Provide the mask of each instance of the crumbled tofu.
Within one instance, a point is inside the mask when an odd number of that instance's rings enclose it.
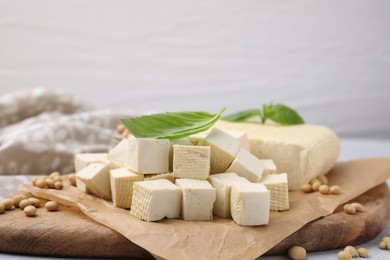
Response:
[[[227,172],[234,172],[238,174],[238,175],[247,179],[252,182],[258,182],[261,180],[263,173],[264,169],[263,164],[257,157],[252,154],[247,150],[241,148],[238,153],[237,157],[234,160],[230,166],[226,171]]]
[[[227,218],[231,216],[230,207],[230,197],[231,187],[233,183],[237,183],[241,182],[248,183],[249,181],[243,177],[239,177],[236,173],[223,173],[219,174],[210,175],[208,179],[211,184],[216,190],[216,199],[213,210],[214,215],[221,217]]]
[[[199,179],[204,180],[208,178],[210,171],[210,146],[198,146],[178,145],[174,145],[173,164],[173,173],[174,177],[179,178],[184,178]]]
[[[270,192],[263,184],[259,183],[251,183],[233,183],[231,191],[231,214],[234,221],[238,224],[244,226],[250,226],[267,225],[269,221],[270,201]]]
[[[143,181],[145,177],[141,174],[138,174],[134,172],[127,168],[121,168],[115,169],[110,171],[110,179],[111,191],[112,199],[114,206],[122,208],[130,208],[132,200],[133,186],[134,182],[139,181]]]
[[[213,219],[213,205],[216,199],[216,189],[212,187],[210,183],[206,180],[182,179],[176,179],[176,185],[181,188],[183,193],[182,204],[182,218],[185,220],[204,221]]]
[[[161,180],[154,180],[139,182],[135,182],[133,186],[133,190],[132,205],[130,213],[136,218],[147,221],[157,221],[166,217],[169,218],[179,218],[181,210],[182,193],[181,189],[171,182],[162,178]]]

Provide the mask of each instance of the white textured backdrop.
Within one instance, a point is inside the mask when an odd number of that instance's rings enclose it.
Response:
[[[308,122],[325,124],[333,128],[342,136],[390,138],[390,1],[347,0],[307,1],[284,0],[252,1],[76,1],[59,0],[55,1],[0,0],[0,95],[18,89],[42,86],[61,88],[73,92],[99,108],[128,109],[140,111],[161,110],[207,110],[214,113],[224,105],[232,112],[241,109],[258,107],[265,102],[283,102],[297,109]]]

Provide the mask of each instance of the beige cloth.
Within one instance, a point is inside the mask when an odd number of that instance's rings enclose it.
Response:
[[[121,118],[129,116],[131,113],[107,111],[96,111],[88,104],[61,90],[42,88],[34,88],[0,97],[0,175],[23,174],[46,174],[57,170],[63,173],[68,173],[73,171],[74,154],[84,152],[106,152],[109,148],[113,133]]]

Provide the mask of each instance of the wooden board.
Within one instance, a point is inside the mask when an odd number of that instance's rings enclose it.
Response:
[[[61,206],[58,212],[49,212],[42,208],[38,209],[38,215],[30,219],[18,208],[0,215],[0,252],[40,255],[84,257],[118,257],[153,258],[148,252],[131,242],[115,231],[93,221],[77,210]],[[364,211],[356,215],[347,215],[340,206],[334,214],[309,223],[273,248],[267,254],[283,254],[291,245],[300,245],[311,251],[332,249],[364,242],[372,238],[382,230],[388,222],[390,214],[390,194],[386,184],[381,184],[352,201],[364,204]]]

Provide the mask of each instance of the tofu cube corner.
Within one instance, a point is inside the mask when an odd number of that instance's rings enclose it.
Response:
[[[133,186],[134,182],[139,181],[143,181],[145,177],[141,174],[138,174],[134,172],[127,168],[121,168],[115,169],[110,171],[110,175],[111,195],[114,206],[122,208],[129,209],[131,206],[133,190]]]

